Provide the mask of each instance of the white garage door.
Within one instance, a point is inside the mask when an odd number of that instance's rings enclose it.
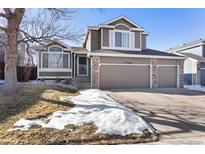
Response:
[[[125,65],[121,64],[123,65],[101,65],[100,68],[100,88],[104,89],[127,88],[150,88],[150,66],[129,65]]]

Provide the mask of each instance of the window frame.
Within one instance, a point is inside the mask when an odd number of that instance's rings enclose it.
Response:
[[[111,29],[109,31],[109,46],[103,46],[103,37],[104,39],[103,33],[103,29],[105,28],[101,29],[101,49],[106,49],[119,50],[123,50],[138,51],[142,51],[142,50],[141,46],[140,48],[136,48],[135,45],[135,31],[127,30]],[[129,33],[129,48],[123,47],[116,47],[115,44],[115,32],[125,32]],[[141,36],[141,32],[140,34],[140,46],[142,42]],[[117,24],[120,25],[122,24]],[[112,35],[112,39],[111,37]]]
[[[66,52],[47,52],[45,51],[40,53],[41,59],[41,63],[40,67],[41,65],[41,70],[46,71],[59,72],[63,71],[61,72],[66,72],[70,70],[71,70],[71,66],[70,59],[71,61],[70,52],[66,53],[68,52],[64,53]],[[43,54],[46,54],[44,53],[51,54],[49,53],[54,54],[58,54],[65,55],[63,54],[68,55],[68,68],[47,68],[43,67]]]
[[[62,47],[58,45],[52,45],[48,47],[48,52],[56,53],[60,53],[64,52],[63,47]],[[51,48],[55,47],[62,49],[61,50],[61,52],[54,52],[50,50]]]
[[[125,49],[123,48],[130,49],[131,47],[131,43],[130,45],[131,41],[130,43],[131,39],[131,35],[130,31],[122,30],[114,30],[114,48],[120,48]],[[122,43],[121,41],[122,46],[120,47],[121,46],[116,46],[116,33],[121,33],[121,37],[122,37],[121,39]],[[128,34],[128,47],[123,47],[123,43],[124,45],[123,41],[124,43],[123,38],[123,33],[126,34]]]
[[[80,77],[87,77],[89,72],[88,73],[89,69],[88,64],[88,59],[86,55],[77,55],[77,76]],[[86,58],[86,70],[87,68],[86,74],[79,74],[79,58],[81,57]]]

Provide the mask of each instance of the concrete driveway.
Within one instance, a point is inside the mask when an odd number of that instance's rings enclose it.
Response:
[[[205,93],[196,91],[192,91],[184,89],[168,88],[169,89],[154,89],[132,90],[114,90],[107,92],[110,96],[118,101],[124,105],[131,108],[138,114],[155,127],[160,133],[160,141],[153,144],[205,144]]]

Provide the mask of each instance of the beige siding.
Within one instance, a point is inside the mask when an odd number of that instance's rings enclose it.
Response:
[[[158,60],[158,65],[177,65],[178,63],[177,64],[178,61],[174,59],[173,60],[171,59],[158,59],[157,62]]]
[[[103,89],[107,89],[126,88],[149,88],[150,86],[150,70],[149,66],[128,66],[124,65],[118,66],[108,65],[110,66],[104,65],[103,64],[100,68],[100,88]]]
[[[140,34],[141,36],[140,32],[134,32],[135,34],[135,48],[140,48],[141,44],[140,46]]]
[[[102,29],[103,33],[103,46],[105,47],[109,47],[109,29],[102,28],[104,29]]]
[[[137,27],[127,21],[123,19],[119,19],[121,20],[118,20],[109,24],[109,25],[113,25],[114,26],[118,24],[124,24],[131,28],[137,28]]]
[[[101,57],[100,59],[100,63],[107,63],[122,64],[150,64],[150,59],[146,58],[148,59],[142,58],[133,58],[117,57]]]
[[[91,30],[91,51],[95,50],[100,49],[101,43],[101,35],[99,29],[98,31],[94,30]]]
[[[142,34],[141,38],[142,38],[141,42],[142,40],[142,48],[144,51],[147,47],[146,46],[146,35]]]
[[[113,63],[117,64],[115,63],[120,64],[150,64],[150,59],[146,58],[148,59],[142,58],[133,58],[117,57],[101,57],[100,59],[100,63]]]
[[[177,67],[175,66],[159,66],[158,69],[158,87],[161,88],[166,88],[177,87]]]

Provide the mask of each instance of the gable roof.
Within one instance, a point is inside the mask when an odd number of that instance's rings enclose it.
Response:
[[[99,30],[101,28],[113,28],[116,26],[109,25],[109,24],[121,19],[123,19],[130,23],[131,24],[137,28],[131,28],[129,29],[141,31],[143,34],[148,35],[149,33],[144,31],[144,28],[141,26],[137,24],[128,18],[124,16],[120,16],[118,17],[117,17],[113,19],[98,25],[99,26],[87,26],[87,28],[85,32],[85,36],[84,38],[83,45],[86,43],[89,31],[90,30]]]
[[[190,53],[183,53],[185,52],[181,53],[183,55],[189,58],[191,58],[197,60],[199,62],[205,62],[205,57],[204,57]]]
[[[181,45],[171,48],[165,51],[170,52],[179,52],[183,50],[195,47],[202,45],[204,45],[205,43],[205,39],[200,38],[200,39],[190,42],[181,44]]]
[[[120,16],[116,18],[115,18],[104,23],[102,24],[104,25],[108,25],[112,23],[121,19],[124,19],[125,20],[136,27],[137,28],[143,29],[143,27],[137,24],[128,18],[124,16]]]
[[[52,43],[56,43],[66,48],[70,48],[70,46],[69,46],[63,42],[55,39],[53,40],[52,40],[44,44],[44,46],[46,46]]]

